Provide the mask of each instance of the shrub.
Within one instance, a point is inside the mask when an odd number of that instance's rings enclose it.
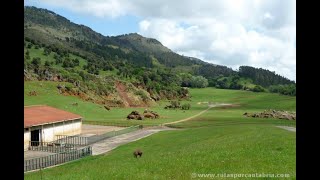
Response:
[[[144,101],[148,100],[148,96],[146,94],[143,90],[139,90],[134,93],[139,96],[144,100],[142,101]]]
[[[263,92],[266,90],[264,88],[259,85],[257,85],[251,90],[254,92]]]
[[[66,86],[65,84],[65,88],[67,91],[71,91],[73,87],[72,85],[67,84]]]
[[[182,110],[189,110],[191,106],[189,103],[185,103],[187,104],[183,104],[181,107]]]
[[[176,101],[171,101],[170,103],[173,109],[174,108],[180,108],[181,106],[180,107],[180,102],[175,100]]]

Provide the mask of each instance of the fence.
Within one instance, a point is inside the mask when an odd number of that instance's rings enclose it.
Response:
[[[102,140],[116,136],[127,133],[135,131],[142,128],[144,126],[140,125],[136,125],[138,126],[132,126],[121,130],[108,132],[100,135],[96,135],[88,137],[74,136],[61,135],[57,135],[57,140],[50,142],[46,142],[30,141],[29,146],[29,150],[38,151],[52,152],[55,153],[67,152],[75,150],[80,146],[86,146]]]
[[[125,127],[129,127],[133,125],[133,124],[125,122],[114,122],[98,121],[83,121],[83,124],[99,125],[106,126],[112,126]]]
[[[120,130],[116,131],[112,131],[101,135],[97,135],[88,137],[88,144],[92,144],[99,141],[109,138],[123,134],[135,131],[139,129],[141,129],[144,127],[141,125],[136,125],[138,126],[133,126]]]
[[[50,142],[40,142],[30,141],[29,146],[29,150],[37,151],[41,151],[57,153],[68,151],[71,151],[76,149],[75,145],[66,143]]]
[[[88,144],[87,139],[87,137],[76,136],[60,135],[56,135],[56,139],[58,139],[52,142],[59,143],[63,143],[77,145],[84,146]]]
[[[92,155],[92,150],[91,146],[89,146],[81,149],[75,150],[72,151],[59,153],[43,157],[35,158],[34,159],[24,160],[24,172],[40,169],[56,165],[71,161],[82,158],[88,156]]]

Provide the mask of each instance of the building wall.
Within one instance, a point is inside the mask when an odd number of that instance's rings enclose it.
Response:
[[[24,132],[24,150],[27,150],[29,145],[29,142],[31,139],[30,140],[31,136],[30,131],[25,129]]]
[[[69,135],[69,136],[73,135],[77,135],[81,133],[82,123],[81,119],[77,119],[77,120],[68,121],[38,126],[33,127],[29,128],[29,132],[25,133],[24,142],[25,140],[25,151],[27,146],[29,146],[29,142],[31,139],[31,135],[30,131],[37,129],[42,129],[41,133],[40,138],[42,142],[50,142],[56,140],[56,135]]]
[[[57,135],[76,135],[81,133],[81,124],[82,124],[80,120],[73,120],[75,121],[70,121],[52,124],[50,124],[43,126],[42,134],[42,138],[41,136],[43,142],[50,142],[56,140],[55,137]]]

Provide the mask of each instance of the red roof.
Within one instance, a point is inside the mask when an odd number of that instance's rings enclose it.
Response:
[[[81,116],[62,110],[58,109],[48,106],[28,106],[24,107],[24,128],[51,123],[66,121],[83,118]]]

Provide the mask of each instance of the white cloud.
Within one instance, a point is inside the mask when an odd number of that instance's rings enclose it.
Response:
[[[107,17],[114,18],[121,16],[127,15],[127,13],[131,6],[132,8],[131,1],[125,0],[41,0],[40,2],[35,0],[29,0],[32,2],[41,3],[55,7],[58,7],[70,10],[74,12],[80,13],[82,14],[91,15],[99,18],[103,18]]]
[[[224,65],[235,68],[241,65],[247,65],[257,67],[267,68],[295,81],[296,63],[296,50],[295,46],[296,32],[296,4],[295,0],[199,0],[177,0],[173,1],[169,0],[155,1],[137,0],[133,1],[127,0],[70,0],[66,1],[58,0],[43,0],[40,2],[101,18],[116,18],[120,16],[132,15],[137,16],[143,19],[138,25],[140,34],[157,39],[163,44],[174,51],[185,55],[197,57],[206,61]]]
[[[264,18],[267,19],[272,19],[270,20],[274,19],[274,15],[273,17],[269,12],[267,12],[264,14]]]

